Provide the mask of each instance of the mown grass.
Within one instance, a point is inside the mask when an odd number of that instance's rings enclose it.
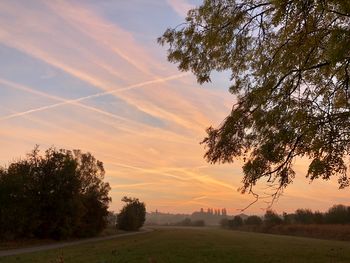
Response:
[[[297,237],[271,235],[267,234],[244,232],[216,229],[162,229],[149,233],[135,236],[123,237],[118,239],[69,247],[62,249],[8,257],[0,258],[0,263],[17,263],[24,262],[28,263],[55,262],[91,262],[101,263],[124,262],[231,262],[296,262],[300,263],[305,262],[350,262],[350,242],[320,240]],[[61,257],[65,261],[57,261]]]

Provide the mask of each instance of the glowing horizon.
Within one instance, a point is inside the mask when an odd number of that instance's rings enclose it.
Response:
[[[203,158],[205,150],[200,143],[205,136],[205,129],[211,125],[216,126],[227,116],[235,99],[228,91],[229,82],[226,74],[216,74],[212,84],[200,87],[191,74],[178,71],[175,66],[166,61],[166,51],[155,42],[166,28],[181,23],[188,9],[199,4],[200,0],[172,0],[106,1],[102,3],[96,0],[78,1],[29,1],[17,0],[0,2],[1,13],[0,44],[1,59],[0,74],[0,117],[1,165],[5,165],[14,158],[22,157],[38,143],[43,151],[54,144],[57,148],[78,149],[90,152],[105,164],[106,179],[112,187],[110,194],[113,200],[109,209],[118,211],[122,204],[120,200],[124,195],[136,197],[145,202],[149,211],[188,213],[204,208],[226,208],[230,214],[234,214],[254,200],[252,196],[242,195],[237,191],[242,182],[241,161],[228,165],[209,165]],[[349,189],[338,190],[336,183],[319,181],[309,184],[305,177],[307,160],[299,160],[296,164],[297,178],[274,207],[278,212],[291,212],[298,208],[307,208],[323,211],[334,204],[342,203],[348,205]],[[261,208],[266,207],[263,200],[247,210],[249,214],[262,213]],[[264,184],[258,187],[263,192]]]

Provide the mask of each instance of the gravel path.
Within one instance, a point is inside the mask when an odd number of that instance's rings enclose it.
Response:
[[[42,251],[60,248],[88,243],[93,242],[115,239],[121,237],[143,234],[154,231],[154,229],[142,229],[141,231],[137,232],[123,233],[109,236],[92,238],[74,241],[55,244],[37,246],[33,247],[22,248],[16,249],[6,250],[0,251],[0,257],[16,255],[27,253],[37,252]]]

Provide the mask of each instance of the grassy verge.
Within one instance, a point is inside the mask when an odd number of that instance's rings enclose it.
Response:
[[[88,262],[96,263],[127,262],[225,262],[237,263],[248,262],[312,262],[318,263],[327,262],[350,262],[350,242],[320,240],[287,236],[281,236],[257,233],[232,231],[217,229],[162,229],[142,235],[123,237],[117,239],[69,247],[63,249],[40,252],[15,256],[0,258],[0,263],[15,263],[67,262],[83,263]]]

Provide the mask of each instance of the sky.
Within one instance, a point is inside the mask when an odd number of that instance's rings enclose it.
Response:
[[[184,21],[187,11],[200,4],[201,0],[49,0],[5,0],[0,3],[0,165],[6,166],[9,162],[25,156],[37,144],[44,150],[51,146],[68,149],[79,149],[91,153],[104,163],[106,171],[105,181],[110,182],[112,202],[109,209],[117,212],[122,206],[121,198],[126,195],[138,198],[146,203],[147,210],[177,213],[190,213],[201,208],[226,208],[230,214],[235,214],[254,200],[252,196],[240,194],[237,190],[241,185],[242,175],[242,162],[222,165],[210,165],[203,158],[206,149],[200,143],[206,135],[205,129],[210,126],[217,127],[229,113],[235,98],[228,92],[229,80],[227,74],[215,73],[210,84],[200,86],[191,73],[181,72],[166,60],[166,48],[158,45],[156,39],[169,27],[174,27]],[[349,189],[339,190],[336,181],[319,181],[311,183],[305,178],[308,160],[300,160],[295,163],[297,175],[295,181],[272,208],[279,212],[291,212],[300,207],[323,211],[336,203],[349,204]],[[244,212],[248,214],[262,214],[267,204],[262,200]],[[263,183],[256,188],[262,194],[269,191]]]

